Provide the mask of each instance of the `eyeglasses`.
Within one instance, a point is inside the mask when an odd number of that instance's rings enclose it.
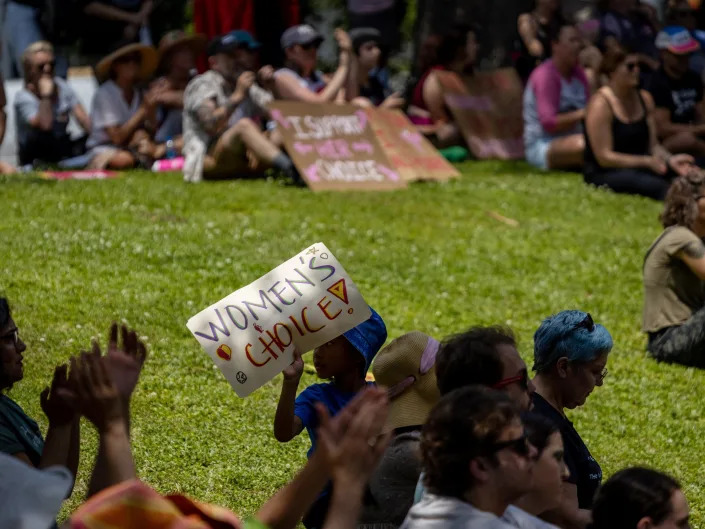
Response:
[[[12,343],[15,347],[18,345],[19,341],[19,333],[17,329],[15,329],[15,330],[1,337],[0,336],[0,340],[1,340],[7,343]]]
[[[605,379],[609,373],[608,369],[604,368],[595,378],[596,378],[596,382],[597,384],[601,384]]]
[[[524,390],[528,390],[528,372],[524,370],[521,374],[501,380],[492,386],[491,385],[492,389],[500,390],[505,388],[511,384],[518,383],[520,387]]]
[[[493,454],[505,449],[509,449],[518,455],[523,456],[528,456],[530,449],[529,441],[525,433],[520,437],[512,440],[495,443],[489,446],[489,454]]]

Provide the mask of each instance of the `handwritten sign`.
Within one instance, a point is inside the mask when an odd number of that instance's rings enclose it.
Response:
[[[446,181],[451,178],[459,177],[461,175],[416,128],[402,111],[379,108],[365,109],[373,130],[387,156],[404,180],[410,181],[423,180],[437,180]]]
[[[239,397],[245,397],[273,378],[292,362],[294,345],[302,352],[307,352],[337,337],[371,317],[371,311],[355,285],[337,260],[324,244],[317,243],[279,266],[250,285],[240,289],[191,318],[186,325],[225,376]]]
[[[270,112],[283,136],[286,149],[303,178],[312,190],[385,190],[402,188],[407,185],[387,158],[375,137],[365,112],[351,105],[317,104],[278,101],[270,104]]]
[[[436,72],[444,92],[444,99],[464,137],[469,148],[477,158],[524,159],[522,102],[523,94],[523,86],[514,68],[507,68],[488,72],[482,72],[463,78],[452,72]]]

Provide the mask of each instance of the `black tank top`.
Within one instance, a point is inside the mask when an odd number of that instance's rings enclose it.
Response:
[[[643,115],[639,120],[628,123],[623,122],[617,118],[611,104],[609,99],[604,96],[612,113],[612,119],[613,151],[620,153],[640,156],[649,155],[650,151],[650,133],[647,118],[648,113],[641,93],[639,91],[638,96],[643,111]],[[595,173],[606,169],[601,167],[595,157],[587,130],[587,127],[583,126],[586,144],[584,159],[584,173]]]
[[[558,14],[548,23],[541,23],[533,13],[529,13],[537,26],[537,33],[536,37],[542,45],[544,51],[542,57],[535,57],[531,55],[522,38],[519,34],[515,37],[515,41],[513,57],[516,70],[525,85],[533,70],[551,55],[551,42],[552,36],[563,23],[562,15]]]

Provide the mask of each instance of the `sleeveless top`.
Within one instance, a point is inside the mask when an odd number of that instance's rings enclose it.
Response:
[[[644,101],[641,92],[638,92],[638,96],[643,112],[643,116],[637,121],[626,123],[617,118],[611,104],[610,100],[605,97],[612,114],[612,119],[613,151],[620,153],[641,156],[650,154],[650,133],[647,119],[648,112]],[[584,130],[586,145],[584,159],[584,172],[588,174],[603,171],[608,169],[600,166],[594,154],[586,126]]]
[[[551,56],[551,35],[562,23],[560,19],[555,17],[548,23],[541,23],[533,13],[528,13],[537,25],[537,32],[536,36],[543,48],[543,53],[541,57],[536,57],[530,54],[521,36],[517,33],[515,44],[515,50],[513,54],[514,64],[516,70],[523,82],[525,84],[534,69]]]
[[[424,101],[423,94],[423,89],[426,81],[431,73],[435,71],[444,71],[447,69],[443,66],[438,65],[431,68],[425,72],[419,81],[414,88],[412,97],[411,104],[419,108],[424,110],[428,110],[427,106]]]

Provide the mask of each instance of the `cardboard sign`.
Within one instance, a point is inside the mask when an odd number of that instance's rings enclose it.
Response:
[[[516,72],[512,67],[489,72],[482,72],[463,78],[452,72],[436,72],[444,92],[444,99],[464,137],[469,148],[478,159],[524,159],[522,102],[523,96],[523,86]]]
[[[95,171],[87,170],[82,170],[80,171],[45,171],[38,174],[43,178],[49,180],[100,180],[117,177],[121,173],[113,171],[105,171],[99,170]]]
[[[270,112],[283,136],[286,149],[303,178],[312,190],[385,190],[403,188],[406,184],[387,158],[375,137],[365,112],[351,105],[317,104],[278,101],[270,104]]]
[[[335,338],[371,317],[371,310],[344,269],[323,243],[317,243],[276,268],[253,283],[236,291],[190,319],[187,326],[230,383],[238,396],[245,397],[276,376],[293,361],[294,345],[303,353],[311,350]]]
[[[444,181],[461,175],[416,128],[402,111],[379,108],[365,109],[373,130],[385,153],[404,180],[410,181],[423,180],[439,180]]]

